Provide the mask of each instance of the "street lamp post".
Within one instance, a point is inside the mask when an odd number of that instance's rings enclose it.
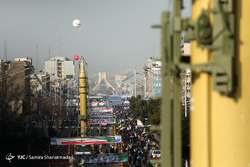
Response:
[[[51,81],[50,83],[50,98],[52,94],[51,93],[52,92],[51,89]],[[54,76],[56,74],[54,73],[55,74],[50,74],[50,80],[51,80],[51,76]]]
[[[67,79],[65,80],[60,80],[58,81],[60,85],[60,117],[61,115],[61,88],[62,82],[67,81],[69,80]]]
[[[136,69],[135,72],[135,98],[137,94],[136,93]]]
[[[12,74],[10,74],[10,78],[11,77],[16,74],[23,72],[30,69],[31,68],[25,68],[25,69]],[[0,79],[1,80],[7,77],[4,77]]]
[[[23,78],[16,80],[14,80],[14,112],[15,110],[16,106],[15,103],[15,99],[16,95],[15,88],[16,90],[15,85],[16,83],[22,81],[20,80],[26,79],[32,75],[35,75],[43,71],[41,70],[37,73],[33,73],[29,75],[28,75]],[[14,121],[15,119],[15,113],[14,115]]]

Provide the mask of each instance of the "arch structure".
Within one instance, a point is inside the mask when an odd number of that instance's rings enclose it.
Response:
[[[101,85],[102,81],[106,84],[108,90],[110,88],[114,91],[115,90],[113,86],[108,82],[108,76],[107,72],[99,72],[98,75],[98,83],[92,90],[92,91],[96,91],[95,92],[100,90]]]

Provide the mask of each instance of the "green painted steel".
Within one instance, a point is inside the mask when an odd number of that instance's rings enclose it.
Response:
[[[173,24],[170,24],[170,12],[163,12],[162,17],[162,25],[152,25],[153,28],[162,28],[162,54],[161,58],[162,64],[162,92],[161,115],[161,122],[160,126],[151,128],[151,130],[161,130],[161,144],[162,158],[158,160],[152,160],[151,163],[158,163],[162,166],[173,167],[182,167],[182,130],[180,96],[179,98],[180,90],[180,70],[188,68],[195,69],[199,69],[203,72],[211,73],[213,77],[213,89],[228,96],[232,93],[234,85],[233,81],[238,78],[233,73],[234,43],[234,24],[233,1],[229,0],[225,3],[217,0],[214,0],[214,9],[210,10],[202,10],[201,14],[195,22],[193,22],[189,19],[181,18],[182,0],[175,0],[173,7]],[[180,61],[181,57],[180,51],[181,39],[181,31],[188,31],[185,36],[185,39],[190,40],[197,40],[199,47],[210,49],[213,53],[213,60],[207,63],[191,65]],[[170,96],[171,91],[170,86],[170,80],[172,76],[174,82],[173,91],[173,102]],[[210,23],[210,19],[207,14],[210,12],[214,13],[214,22],[217,24],[211,25]],[[174,32],[171,34],[171,29]]]
[[[163,118],[159,127],[152,127],[151,130],[160,130],[162,131],[161,136],[161,148],[162,152],[161,153],[163,158],[156,160],[151,160],[152,163],[158,163],[162,166],[164,166],[171,167],[173,163],[172,152],[173,154],[172,147],[172,113],[172,107],[170,95],[170,84],[171,64],[173,64],[172,51],[172,37],[170,33],[170,12],[165,10],[162,14],[162,24],[160,25],[155,25],[151,27],[157,28],[161,28],[162,30],[162,35],[161,39],[162,47],[161,51],[162,57],[161,55],[162,66],[161,71],[162,69],[162,87],[161,118]]]
[[[173,78],[174,82],[174,98],[173,119],[173,163],[174,167],[182,167],[182,136],[181,115],[180,94],[180,73],[179,68],[176,67],[178,66],[174,66],[173,69],[174,74]],[[182,0],[175,0],[174,3],[173,17],[174,17],[173,47],[173,56],[174,64],[176,64],[180,63],[181,53],[180,55],[181,35],[181,18]]]
[[[42,82],[35,72],[32,66],[31,65],[30,63],[29,66],[35,76],[39,83],[47,94],[48,96],[49,94],[49,93],[45,86],[44,86]],[[50,91],[51,91],[51,90],[50,89]]]
[[[188,67],[192,69],[199,69],[203,72],[207,72],[212,74],[213,80],[213,90],[217,91],[224,95],[230,96],[234,90],[232,89],[237,86],[237,76],[234,75],[233,71],[234,67],[235,47],[235,36],[234,38],[235,30],[235,26],[233,6],[233,0],[229,0],[225,3],[221,1],[214,0],[214,9],[206,10],[202,10],[201,14],[195,22],[190,21],[190,19],[182,19],[182,30],[188,31],[189,27],[190,28],[194,29],[185,34],[185,39],[196,40],[201,48],[206,48],[212,51],[213,55],[213,60],[202,64],[195,64],[193,65],[180,63],[178,64],[179,68],[183,69]],[[211,25],[210,20],[207,13],[213,13],[213,19],[215,24]]]

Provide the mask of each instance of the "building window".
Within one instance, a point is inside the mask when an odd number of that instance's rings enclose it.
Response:
[[[66,79],[72,79],[73,77],[73,75],[66,75]]]

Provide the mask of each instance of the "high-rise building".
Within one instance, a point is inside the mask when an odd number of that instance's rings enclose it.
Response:
[[[148,72],[146,78],[146,83],[148,91],[147,90],[148,94],[149,97],[160,96],[161,94],[162,81],[161,76],[161,70],[162,62],[158,59],[153,59],[152,56],[149,60],[148,58]]]
[[[2,101],[4,99],[5,106],[10,106],[9,111],[3,111],[8,113],[8,115],[12,115],[14,119],[10,119],[10,121],[12,121],[29,110],[31,106],[31,100],[30,79],[30,74],[32,74],[32,60],[27,58],[18,58],[14,60],[16,61],[10,61],[7,63],[2,63],[2,61],[0,67],[1,77],[0,84],[2,97]],[[7,117],[10,118],[12,117]]]
[[[45,74],[53,74],[55,75],[51,76],[51,80],[64,79],[74,79],[75,77],[75,66],[74,61],[71,60],[66,57],[54,57],[52,58],[51,58],[47,61],[45,61],[45,65],[44,70],[45,70]]]

